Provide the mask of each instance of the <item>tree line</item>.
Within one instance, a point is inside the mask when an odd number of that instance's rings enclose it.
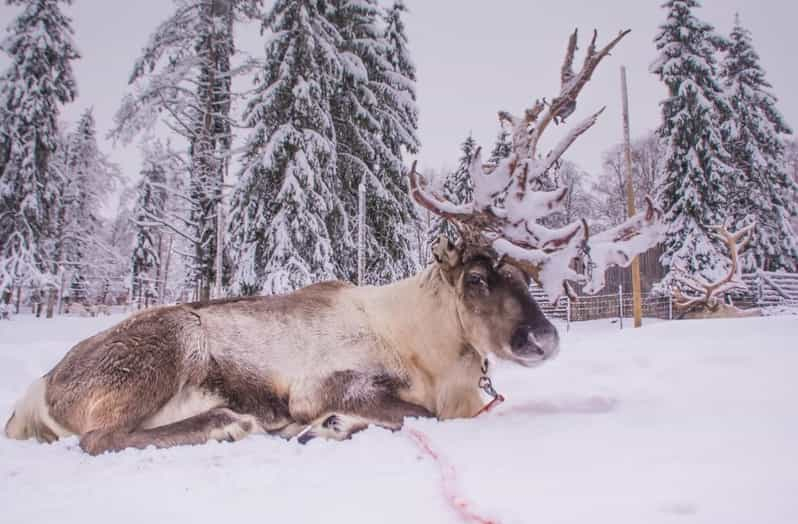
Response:
[[[405,5],[399,0],[384,8],[374,0],[288,0],[276,2],[266,10],[260,0],[189,0],[175,2],[172,14],[155,29],[132,67],[129,93],[121,102],[110,137],[126,145],[138,142],[143,159],[138,183],[122,193],[117,214],[106,228],[78,227],[86,238],[116,256],[102,268],[108,283],[125,281],[129,298],[141,303],[208,298],[212,295],[282,292],[325,278],[353,280],[356,270],[357,185],[368,187],[367,271],[370,283],[382,283],[407,276],[418,268],[409,239],[417,217],[405,188],[403,156],[418,152],[415,71],[404,26]],[[6,302],[23,288],[48,297],[51,308],[63,280],[84,281],[85,268],[98,265],[92,255],[60,247],[60,225],[68,203],[58,185],[82,185],[72,171],[60,169],[56,158],[69,150],[59,139],[59,109],[76,98],[77,88],[71,66],[80,58],[74,46],[71,21],[61,10],[71,0],[12,0],[22,8],[3,47],[13,62],[0,80],[4,117],[1,142],[3,208],[0,231],[3,249],[0,288]],[[236,47],[236,30],[245,22],[260,24],[264,48],[263,56],[242,60]],[[105,165],[84,182],[97,193],[97,202],[76,206],[95,214],[119,175],[115,166]],[[254,89],[235,93],[232,82],[241,75],[254,79]],[[105,158],[93,142],[96,168]],[[244,106],[243,114],[235,113],[236,104]],[[53,85],[40,86],[42,76]],[[69,293],[75,301],[84,295]]]
[[[694,15],[700,4],[697,0],[672,0],[662,4],[667,16],[653,41],[659,54],[650,70],[667,86],[668,96],[661,102],[662,118],[659,128],[632,143],[632,176],[638,210],[645,195],[653,195],[664,211],[667,228],[661,261],[668,273],[661,284],[668,286],[673,269],[701,275],[710,280],[726,272],[730,262],[724,246],[711,234],[712,226],[726,224],[735,231],[754,221],[757,229],[743,262],[745,270],[798,271],[798,142],[790,138],[792,131],[776,107],[777,101],[753,45],[752,37],[737,15],[729,37],[719,35],[711,25]],[[591,220],[594,230],[601,230],[626,220],[625,169],[621,144],[606,151],[601,172],[589,175],[572,162],[563,161],[541,183],[543,189],[566,185],[571,188],[564,217],[553,217],[553,226],[581,216]],[[463,142],[457,170],[442,174],[442,191],[456,203],[470,198],[470,181],[467,168],[476,145],[470,136]],[[500,131],[489,162],[495,163],[496,156],[507,155],[505,131]],[[448,225],[433,220],[430,227],[433,233],[447,232]]]
[[[60,109],[78,97],[72,66],[80,57],[73,42],[72,22],[61,10],[72,0],[9,0],[21,8],[0,48],[13,59],[0,79],[0,296],[4,302],[19,301],[22,289],[51,313],[63,294],[72,302],[134,301],[142,305],[209,298],[217,295],[280,293],[323,279],[356,280],[358,185],[367,187],[366,283],[381,284],[407,276],[429,261],[429,242],[440,234],[454,235],[449,225],[416,210],[407,194],[403,159],[419,151],[416,76],[405,27],[406,6],[399,0],[385,7],[374,0],[278,0],[266,8],[260,0],[181,0],[153,32],[132,65],[128,93],[121,101],[109,136],[125,145],[137,144],[143,155],[137,182],[123,190],[113,218],[100,217],[100,208],[123,182],[119,171],[99,148],[92,110],[87,110],[73,127],[59,121]],[[653,40],[658,56],[650,70],[668,87],[659,128],[632,143],[633,177],[639,207],[645,194],[654,195],[665,210],[668,227],[662,263],[710,278],[729,265],[725,253],[709,233],[712,225],[728,222],[734,229],[755,220],[758,230],[745,261],[746,269],[798,271],[797,205],[798,147],[780,113],[749,33],[737,17],[728,37],[697,17],[697,0],[671,0],[662,5],[667,17]],[[626,220],[624,168],[620,144],[607,149],[600,173],[589,173],[565,159],[538,181],[541,190],[566,185],[571,189],[563,213],[545,219],[554,227],[585,216],[597,231]],[[468,166],[478,144],[468,135],[454,170],[427,174],[449,200],[463,202],[471,197]],[[237,48],[239,28],[254,23],[262,29],[263,53],[252,58]],[[511,153],[508,132],[500,128],[486,163],[493,165]],[[252,80],[249,88],[235,90],[241,79]]]

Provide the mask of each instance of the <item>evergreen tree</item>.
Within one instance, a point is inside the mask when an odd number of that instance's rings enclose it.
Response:
[[[757,54],[753,47],[750,32],[741,25],[737,15],[721,68],[724,85],[727,90],[732,111],[728,114],[724,127],[728,149],[740,174],[730,186],[729,209],[736,229],[741,227],[749,216],[756,220],[756,232],[745,260],[746,269],[785,270],[798,271],[798,238],[789,221],[798,214],[797,192],[798,187],[788,174],[784,161],[785,151],[784,137],[792,133],[776,106],[777,98],[769,91],[772,87],[766,79]]]
[[[724,251],[709,234],[709,227],[723,222],[728,204],[727,189],[731,178],[737,175],[724,146],[720,130],[720,119],[730,111],[717,77],[715,53],[726,41],[715,33],[711,25],[696,18],[691,11],[700,5],[696,0],[671,0],[662,5],[668,12],[666,21],[660,28],[654,42],[660,54],[651,69],[667,86],[669,95],[662,104],[663,120],[658,132],[666,152],[661,197],[667,228],[662,263],[672,270],[677,266],[691,273],[701,273],[710,280],[719,275],[729,263]]]
[[[231,235],[234,285],[243,295],[257,292],[280,293],[294,289],[314,281],[338,276],[333,250],[332,235],[349,234],[340,227],[346,223],[348,214],[337,189],[335,131],[329,105],[341,79],[342,58],[338,51],[341,41],[340,36],[321,10],[319,2],[312,0],[278,0],[264,19],[263,30],[271,35],[266,48],[266,60],[259,74],[254,98],[249,102],[244,116],[247,124],[252,130],[246,144],[245,165],[236,187],[231,206]]]
[[[73,274],[72,280],[83,282],[98,282],[100,278],[106,277],[113,260],[109,260],[110,249],[105,238],[103,221],[99,215],[100,208],[113,190],[119,177],[118,167],[109,162],[98,146],[93,112],[90,108],[83,113],[74,132],[69,135],[64,148],[65,164],[63,168],[63,180],[59,205],[59,227],[58,232],[59,252],[56,258],[60,265],[66,264]]]
[[[160,164],[151,157],[145,157],[144,163],[141,173],[141,180],[137,187],[137,195],[132,217],[133,224],[135,229],[135,237],[131,259],[131,290],[132,296],[141,306],[142,298],[157,289],[158,273],[160,269],[161,224],[167,199],[166,188],[166,172]]]
[[[501,160],[508,157],[512,151],[512,145],[510,133],[503,128],[502,127],[497,135],[496,140],[490,154],[488,161],[489,165],[497,166]]]
[[[792,180],[796,184],[798,184],[798,141],[794,138],[787,141],[785,145],[785,157],[786,169]],[[792,226],[794,231],[798,232],[798,216],[795,216],[791,221]],[[798,194],[796,194],[792,204],[798,207]]]
[[[179,0],[173,14],[156,29],[135,66],[129,82],[136,85],[136,94],[127,96],[117,114],[116,136],[128,141],[142,130],[151,128],[157,121],[159,115],[164,114],[167,126],[185,138],[188,144],[189,178],[185,198],[189,205],[182,220],[182,236],[191,239],[189,271],[187,277],[190,286],[195,288],[199,299],[209,299],[211,285],[214,281],[218,219],[223,184],[229,162],[231,138],[231,82],[234,72],[231,68],[231,58],[235,52],[233,36],[234,22],[239,12],[251,17],[258,0]]]
[[[416,154],[421,146],[417,135],[418,123],[418,111],[415,92],[416,70],[410,54],[403,16],[408,10],[401,0],[396,0],[382,16],[385,28],[382,35],[384,48],[389,66],[376,70],[372,76],[378,98],[378,117],[381,124],[382,146],[379,150],[380,168],[372,196],[369,200],[369,217],[377,244],[381,248],[371,255],[368,273],[376,276],[375,282],[382,283],[406,277],[415,272],[418,268],[410,241],[418,219],[418,214],[408,192],[407,168],[402,160],[405,153]]]
[[[454,204],[461,204],[472,200],[473,194],[473,185],[469,170],[470,165],[477,147],[476,142],[470,133],[461,145],[461,154],[456,171],[448,175],[443,185],[443,197]],[[453,243],[457,238],[457,232],[448,220],[435,216],[432,221],[432,225],[428,233],[427,238],[430,245],[436,241],[439,236],[446,235]]]
[[[409,58],[401,13],[406,9],[400,2],[382,16],[385,21],[385,29],[380,29],[380,10],[375,0],[337,0],[332,2],[329,17],[341,36],[339,48],[345,60],[341,82],[331,105],[335,123],[339,177],[343,200],[351,218],[357,215],[357,185],[364,180],[368,188],[366,219],[367,275],[371,283],[382,283],[409,276],[416,268],[409,239],[409,232],[415,219],[415,210],[408,195],[402,156],[404,152],[416,152],[418,148],[416,133],[417,121],[414,85],[415,71]],[[354,278],[356,257],[348,254],[355,246],[337,241],[336,251],[339,273],[345,278]],[[349,241],[350,234],[341,238]]]
[[[52,237],[54,210],[58,197],[56,190],[58,175],[50,166],[50,159],[57,149],[58,139],[57,119],[61,105],[73,101],[77,91],[71,62],[80,57],[73,43],[71,21],[61,10],[61,3],[70,4],[72,0],[8,0],[9,4],[22,6],[22,11],[8,28],[8,35],[0,46],[12,61],[0,78],[0,107],[2,111],[2,136],[3,170],[0,174],[0,276],[0,294],[15,281],[52,281],[56,268],[46,255],[47,243]]]
[[[356,246],[353,241],[358,209],[358,186],[363,180],[368,186],[379,169],[378,150],[380,146],[380,123],[376,114],[378,102],[370,77],[383,59],[376,22],[378,15],[378,8],[373,0],[356,1],[348,0],[332,0],[327,9],[322,12],[333,26],[339,37],[336,46],[341,57],[342,73],[329,105],[333,120],[337,162],[335,190],[344,204],[346,213],[343,221],[334,227],[343,234],[332,236],[337,274],[347,280],[354,280],[357,271],[355,254]],[[369,253],[366,259],[370,259],[375,240],[368,230],[366,243]]]

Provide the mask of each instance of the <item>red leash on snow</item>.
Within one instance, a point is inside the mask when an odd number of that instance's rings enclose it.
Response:
[[[408,428],[407,433],[409,437],[416,445],[419,449],[431,457],[438,465],[441,471],[442,491],[447,502],[450,506],[464,522],[480,524],[499,524],[495,520],[484,517],[471,510],[468,502],[458,495],[456,484],[456,472],[453,466],[450,464],[433,449],[427,436],[418,430]]]
[[[442,491],[448,504],[464,522],[480,524],[499,524],[495,520],[484,517],[471,510],[468,502],[457,494],[456,485],[456,470],[432,448],[429,438],[419,430],[408,429],[407,434],[419,449],[431,457],[438,465],[441,471]],[[473,417],[477,417],[490,411],[506,400],[503,396],[495,391],[487,374],[487,361],[483,367],[483,374],[479,382],[479,387],[492,397],[491,401],[482,407]]]

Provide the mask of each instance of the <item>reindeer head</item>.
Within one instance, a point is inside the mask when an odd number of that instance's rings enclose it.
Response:
[[[574,112],[578,94],[588,81],[597,65],[629,31],[623,31],[604,48],[597,50],[595,30],[581,70],[574,74],[573,63],[577,40],[576,30],[571,36],[562,68],[560,93],[550,101],[538,101],[519,118],[503,111],[498,114],[502,125],[510,125],[512,133],[512,153],[495,167],[485,170],[478,147],[469,168],[474,190],[473,200],[459,205],[449,202],[431,190],[427,181],[412,168],[409,177],[411,195],[419,205],[451,222],[459,233],[457,246],[436,247],[436,258],[457,291],[463,324],[472,345],[481,344],[498,355],[525,364],[537,363],[557,353],[557,331],[545,318],[529,292],[530,279],[538,282],[554,303],[564,293],[576,299],[568,281],[583,285],[586,292],[596,292],[604,286],[604,271],[611,265],[628,266],[636,255],[653,246],[662,234],[661,213],[648,198],[646,209],[619,226],[590,237],[587,221],[581,220],[558,229],[549,229],[537,221],[560,209],[567,197],[568,187],[544,192],[542,182],[571,144],[595,123],[603,108],[572,128],[546,156],[539,155],[538,148],[540,138],[551,122],[559,124]],[[570,267],[577,258],[586,258],[587,275],[579,274]]]
[[[492,249],[481,246],[454,245],[443,235],[432,250],[444,280],[453,288],[456,299],[457,312],[463,332],[464,340],[484,357],[488,351],[502,358],[511,360],[526,366],[536,365],[556,355],[560,343],[556,329],[543,314],[529,291],[530,280],[526,273],[511,263],[504,262]]]

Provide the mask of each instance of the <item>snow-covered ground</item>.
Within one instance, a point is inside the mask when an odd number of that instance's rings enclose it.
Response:
[[[49,446],[0,438],[0,523],[189,522],[350,522],[453,523],[463,519],[447,502],[446,491],[453,492],[471,512],[501,523],[769,523],[798,523],[798,316],[734,320],[650,322],[641,330],[621,330],[606,321],[574,324],[564,337],[564,348],[558,360],[534,370],[498,365],[493,382],[508,402],[479,419],[451,421],[409,421],[402,433],[371,429],[344,443],[313,441],[305,446],[266,436],[255,436],[238,443],[218,443],[165,450],[131,450],[92,458],[81,452],[74,437]],[[32,379],[48,370],[74,342],[121,319],[117,317],[97,319],[63,318],[47,321],[24,317],[0,322],[0,414],[5,422],[13,403]],[[436,462],[412,437],[419,430],[442,462]]]

